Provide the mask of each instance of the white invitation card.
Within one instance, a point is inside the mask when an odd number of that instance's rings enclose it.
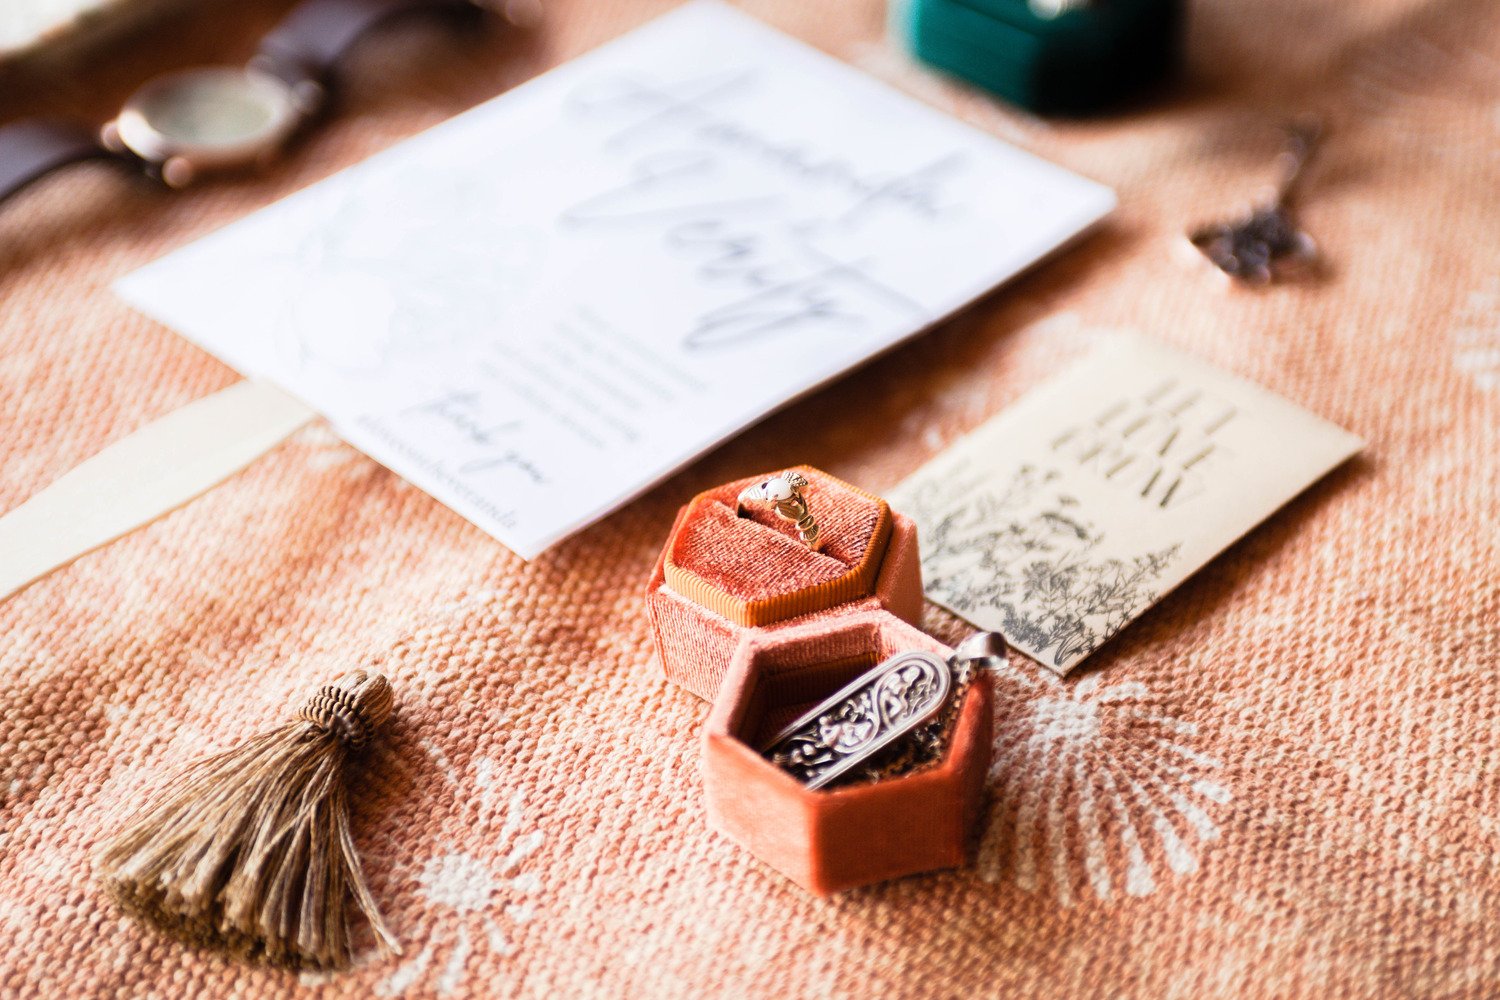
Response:
[[[528,558],[607,513],[764,414],[925,328],[1063,244],[1112,209],[1112,192],[957,122],[718,2],[701,0],[125,277],[116,286],[125,299],[251,376],[270,380],[323,413],[345,438]]]

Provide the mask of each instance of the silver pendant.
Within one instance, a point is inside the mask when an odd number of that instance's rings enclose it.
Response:
[[[1316,149],[1321,133],[1317,125],[1304,123],[1288,129],[1288,146],[1279,159],[1282,174],[1271,202],[1255,209],[1247,216],[1233,221],[1201,227],[1189,234],[1189,241],[1219,269],[1232,278],[1253,285],[1263,285],[1314,267],[1318,260],[1317,248],[1310,236],[1296,224],[1292,209],[1293,193]]]
[[[955,683],[967,683],[974,669],[990,666],[1005,656],[1005,641],[995,633],[980,633],[963,642],[950,660],[925,651],[903,652],[884,661],[784,728],[762,749],[762,755],[803,782],[810,789],[819,789],[858,767],[882,749],[910,735],[935,718],[945,706]]]

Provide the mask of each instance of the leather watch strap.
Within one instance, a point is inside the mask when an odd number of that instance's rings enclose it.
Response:
[[[346,52],[370,30],[390,18],[418,10],[472,7],[476,4],[465,0],[304,0],[265,37],[260,47],[257,65],[295,84],[304,81],[323,82]]]
[[[0,202],[56,168],[90,158],[112,156],[100,144],[96,134],[85,127],[68,122],[46,119],[27,119],[0,126]]]

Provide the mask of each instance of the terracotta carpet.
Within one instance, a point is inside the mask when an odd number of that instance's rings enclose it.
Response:
[[[1500,8],[1488,1],[1195,3],[1187,78],[1168,95],[1124,115],[1086,122],[1042,123],[917,69],[884,41],[880,3],[755,0],[747,10],[974,124],[1118,188],[1122,207],[1103,231],[943,326],[756,427],[629,507],[529,564],[317,426],[203,498],[0,604],[0,994],[7,997],[392,996],[423,997],[1480,997],[1500,995],[1500,551],[1500,267]],[[717,482],[806,462],[878,493],[1057,369],[1125,330],[1162,340],[1256,381],[1368,439],[1366,454],[1319,484],[1198,574],[1064,682],[1021,660],[997,680],[997,759],[987,820],[973,866],[816,901],[705,828],[696,742],[707,705],[662,681],[650,648],[641,590],[679,504]],[[169,194],[102,164],[70,170],[0,210],[0,509],[9,509],[120,435],[236,379],[228,368],[117,302],[107,285],[127,271],[645,21],[670,2],[556,0],[539,32],[460,40],[436,26],[383,35],[361,54],[336,117],[270,172]],[[380,666],[398,687],[398,718],[357,791],[356,837],[405,954],[322,979],[242,967],[145,933],[108,906],[90,876],[90,857],[119,820],[183,763],[279,721],[315,683],[354,665]],[[1308,181],[1304,222],[1333,263],[1325,280],[1256,293],[1225,291],[1203,263],[1177,256],[1184,228],[1235,213],[1271,175],[1281,121],[1309,111],[1328,116],[1331,140]],[[153,71],[243,57],[288,3],[247,0],[164,21],[132,47],[80,69],[0,74],[0,121],[42,111],[100,120]],[[933,611],[928,630],[951,640],[962,631]]]

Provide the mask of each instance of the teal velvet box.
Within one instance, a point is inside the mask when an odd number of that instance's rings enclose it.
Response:
[[[1098,112],[1123,103],[1170,73],[1177,65],[1182,22],[1181,0],[1101,0],[1049,17],[1039,14],[1024,0],[903,0],[893,0],[892,22],[920,60],[1039,113],[1082,114]]]

